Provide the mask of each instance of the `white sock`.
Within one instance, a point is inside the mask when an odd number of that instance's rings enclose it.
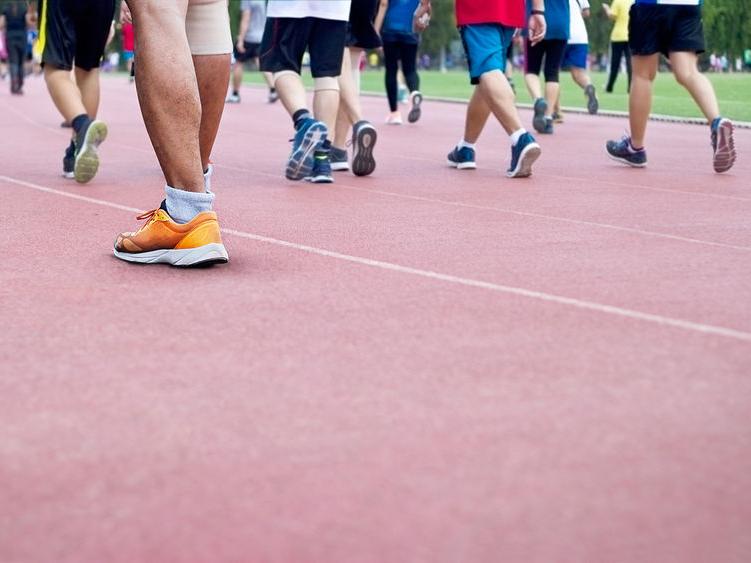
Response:
[[[209,164],[206,172],[204,175],[204,185],[206,193],[213,193],[211,190],[211,184],[213,172],[213,165]]]
[[[462,139],[457,145],[457,149],[466,148],[464,147],[474,150],[475,148],[475,143],[470,143],[466,142],[462,137]]]
[[[178,223],[189,223],[198,213],[212,210],[215,194],[208,192],[191,192],[173,188],[169,186],[165,186],[166,200],[166,205],[168,213],[173,220]]]
[[[510,139],[513,147],[514,146],[515,146],[519,140],[521,136],[528,132],[525,130],[527,129],[521,128],[514,132],[510,135]]]

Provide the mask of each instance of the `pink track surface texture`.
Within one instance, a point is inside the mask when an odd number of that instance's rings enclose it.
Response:
[[[345,173],[331,186],[292,184],[282,177],[292,125],[280,106],[266,106],[262,90],[246,91],[242,105],[227,107],[215,152],[214,188],[231,263],[200,271],[130,265],[111,257],[115,233],[136,227],[135,212],[159,205],[163,183],[129,83],[105,79],[101,116],[110,128],[98,177],[85,187],[58,177],[67,137],[40,81],[31,80],[23,99],[0,93],[0,202],[2,206],[0,286],[0,562],[248,562],[738,562],[751,560],[751,162],[751,131],[737,131],[738,164],[727,176],[713,174],[707,128],[653,122],[648,133],[649,169],[627,169],[605,158],[604,141],[623,132],[625,120],[571,115],[552,137],[542,137],[543,154],[530,180],[505,179],[509,145],[493,122],[479,145],[479,170],[457,172],[445,166],[445,155],[462,133],[463,106],[428,102],[417,126],[380,127],[376,174],[360,180]],[[379,124],[387,110],[384,99],[365,99],[366,114]]]

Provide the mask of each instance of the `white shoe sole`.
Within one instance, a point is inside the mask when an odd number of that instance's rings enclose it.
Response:
[[[216,243],[212,243],[197,248],[189,249],[172,249],[158,250],[140,253],[133,253],[121,252],[115,249],[114,252],[115,257],[125,261],[144,264],[166,264],[183,267],[224,263],[228,263],[228,254],[223,244]]]
[[[348,163],[346,162],[331,162],[331,167],[332,171],[349,171],[350,168]]]
[[[714,155],[713,160],[713,167],[716,173],[721,173],[726,172],[734,165],[736,158],[736,154],[733,137],[734,126],[729,120],[723,119],[718,126],[717,137],[717,151]]]
[[[523,149],[516,167],[513,171],[507,171],[507,177],[512,178],[522,178],[532,176],[532,166],[537,159],[542,155],[541,147],[536,143],[531,143]]]
[[[447,163],[449,166],[458,170],[473,170],[477,168],[476,162],[470,162],[458,163],[447,160]]]
[[[609,152],[606,151],[606,153],[611,160],[621,163],[634,168],[644,168],[647,166],[647,162],[641,163],[633,163],[624,158],[613,155]]]
[[[74,168],[74,176],[76,181],[80,183],[86,183],[92,180],[96,175],[99,165],[98,149],[101,144],[107,137],[108,131],[107,126],[104,122],[97,120],[93,120],[89,126],[86,132],[83,145],[76,156]]]

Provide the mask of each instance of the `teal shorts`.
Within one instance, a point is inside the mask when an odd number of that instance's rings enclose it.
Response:
[[[460,33],[468,61],[471,84],[478,84],[481,76],[487,72],[496,71],[505,72],[506,64],[506,54],[514,36],[515,28],[505,26],[501,24],[472,24],[459,27]]]

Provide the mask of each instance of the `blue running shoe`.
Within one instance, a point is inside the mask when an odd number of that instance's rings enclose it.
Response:
[[[459,170],[476,169],[476,158],[474,149],[467,147],[455,147],[452,152],[449,153],[447,157],[447,161],[449,165]]]
[[[314,165],[314,156],[315,152],[326,139],[328,131],[326,125],[312,118],[306,118],[300,125],[293,140],[293,148],[288,160],[285,174],[288,179],[298,181],[311,176]]]
[[[535,102],[533,108],[534,109],[533,124],[534,129],[539,133],[545,133],[546,124],[545,113],[547,109],[547,102],[542,98],[538,98]]]
[[[637,150],[633,148],[630,136],[624,136],[621,140],[611,140],[606,143],[606,149],[610,158],[633,167],[646,167],[647,163],[647,156],[644,148]]]
[[[720,173],[728,171],[733,165],[736,159],[736,154],[733,137],[733,125],[731,121],[724,118],[718,117],[711,123],[711,142],[713,149],[713,165],[715,172]]]
[[[511,163],[507,171],[507,177],[512,178],[531,177],[533,163],[538,159],[541,154],[541,148],[532,135],[528,133],[524,133],[519,139],[517,143],[511,149]]]
[[[329,146],[324,148],[320,148],[314,152],[314,162],[311,174],[305,178],[306,181],[319,184],[329,184],[334,182],[330,160],[330,150]]]

